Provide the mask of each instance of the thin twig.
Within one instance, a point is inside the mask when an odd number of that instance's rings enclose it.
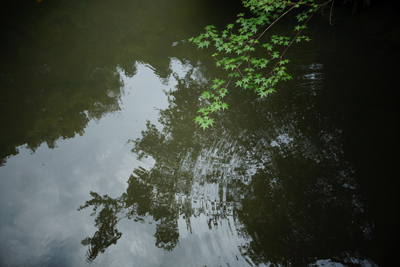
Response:
[[[258,41],[272,26],[279,20],[294,8],[295,8],[295,6],[294,4],[291,8],[284,13],[277,19],[268,26],[260,35],[255,41]],[[251,47],[255,45],[256,43],[257,42],[253,42]],[[247,51],[250,52],[250,51],[251,50]]]
[[[237,70],[242,77],[243,79],[244,77],[244,76],[241,72],[239,68],[240,64],[237,68]]]
[[[330,0],[326,2],[318,7],[318,9],[309,16],[306,21],[303,25],[306,25],[311,18],[321,7],[326,5],[328,3],[332,1],[333,0]],[[282,58],[283,56],[291,45],[292,45],[294,41],[298,36],[303,29],[300,29],[299,31],[292,40],[289,44],[288,46],[281,55]],[[334,3],[334,0],[333,1]]]

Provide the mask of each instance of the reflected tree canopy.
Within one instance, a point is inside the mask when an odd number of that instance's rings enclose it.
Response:
[[[1,47],[0,78],[0,120],[2,127],[0,138],[0,157],[2,164],[10,155],[16,155],[18,146],[25,145],[33,151],[44,142],[52,149],[57,140],[71,138],[78,134],[82,135],[89,120],[98,120],[107,113],[118,111],[124,84],[119,73],[131,77],[136,74],[137,63],[149,64],[162,81],[167,81],[171,73],[169,68],[171,56],[185,57],[187,53],[186,39],[202,28],[203,23],[194,23],[203,20],[204,14],[210,14],[209,6],[215,1],[183,1],[179,0],[163,1],[96,1],[92,0],[22,1],[5,2],[0,12]],[[212,12],[220,12],[222,4],[214,3]],[[173,44],[180,43],[179,52]]]
[[[155,222],[154,245],[165,252],[172,252],[180,243],[179,222],[183,218],[190,233],[194,220],[206,215],[209,230],[220,227],[222,221],[234,218],[236,232],[247,241],[238,245],[243,257],[256,265],[264,263],[270,266],[312,266],[319,260],[328,259],[349,266],[359,266],[374,261],[383,266],[396,266],[384,263],[399,261],[390,258],[398,242],[399,203],[398,194],[398,116],[396,112],[398,86],[397,63],[398,52],[397,9],[383,23],[368,19],[350,22],[354,29],[343,37],[333,37],[332,32],[320,34],[325,46],[341,42],[344,46],[331,46],[317,57],[319,48],[306,50],[301,44],[289,53],[293,64],[289,67],[294,80],[276,88],[279,93],[264,99],[257,99],[253,92],[237,89],[229,95],[230,111],[218,114],[217,126],[204,132],[193,121],[200,104],[199,97],[211,84],[209,78],[226,77],[208,61],[209,53],[193,52],[193,46],[184,42],[190,37],[196,36],[206,24],[227,26],[218,19],[224,14],[224,20],[232,22],[238,12],[229,12],[241,1],[232,1],[228,8],[225,1],[205,0],[133,1],[73,0],[29,1],[15,0],[3,4],[0,10],[0,124],[0,166],[9,156],[18,154],[18,147],[24,145],[33,151],[45,142],[52,149],[57,141],[83,134],[90,120],[99,120],[107,114],[120,111],[120,100],[124,93],[122,74],[132,78],[137,72],[137,64],[147,64],[164,83],[174,76],[178,85],[168,93],[170,107],[160,111],[159,121],[164,128],[159,129],[150,120],[141,138],[132,141],[134,153],[140,158],[148,156],[156,160],[152,169],[136,168],[130,176],[126,192],[115,198],[91,191],[91,199],[79,208],[92,208],[96,230],[93,236],[84,238],[81,243],[88,247],[87,260],[92,262],[109,247],[118,243],[124,233],[117,227],[121,219],[143,224],[146,218]],[[173,56],[187,68],[184,78],[171,71],[170,62]],[[377,39],[368,42],[350,43],[354,33]],[[370,37],[370,27],[380,34]],[[363,33],[360,29],[363,24],[369,29]],[[340,23],[338,28],[350,26]],[[209,21],[214,16],[218,21]]]
[[[218,227],[220,221],[230,217],[234,218],[237,232],[248,241],[238,245],[242,255],[256,265],[263,263],[273,266],[308,266],[320,259],[331,259],[338,263],[359,265],[367,260],[365,246],[372,238],[372,222],[366,218],[363,197],[359,194],[352,167],[347,160],[341,145],[341,130],[329,124],[315,106],[316,91],[322,86],[322,65],[301,65],[295,69],[297,80],[279,89],[282,95],[261,100],[254,97],[252,92],[240,91],[233,93],[229,100],[235,108],[220,115],[217,126],[204,132],[193,124],[194,113],[198,110],[199,96],[209,82],[202,74],[210,70],[200,65],[191,67],[184,77],[178,80],[176,88],[167,93],[169,97],[169,107],[161,111],[159,120],[164,127],[161,131],[149,121],[141,138],[134,140],[133,152],[140,158],[150,156],[155,159],[155,164],[149,171],[138,167],[129,178],[127,191],[121,197],[114,199],[105,196],[99,199],[97,194],[92,192],[93,199],[80,208],[92,206],[96,210],[114,210],[108,223],[114,230],[99,228],[94,237],[104,234],[106,240],[115,240],[116,226],[113,222],[123,218],[133,218],[137,221],[151,215],[157,225],[155,236],[157,247],[170,251],[179,244],[178,217],[183,215],[190,230],[192,221],[201,214],[207,215],[209,228]],[[88,238],[83,240],[83,244],[89,245],[89,259],[93,260],[98,255],[92,251],[103,251],[112,244]],[[102,215],[97,211],[96,223]],[[118,208],[112,208],[114,203],[118,203]]]

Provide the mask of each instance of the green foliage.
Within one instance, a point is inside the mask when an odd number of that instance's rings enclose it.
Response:
[[[205,26],[205,32],[196,37],[190,38],[189,41],[201,48],[212,46],[218,51],[212,55],[216,61],[216,66],[224,69],[229,72],[227,81],[218,79],[214,79],[210,91],[206,91],[202,94],[203,106],[197,113],[201,113],[195,119],[201,128],[206,129],[215,122],[211,117],[212,113],[227,109],[229,105],[222,100],[228,93],[228,87],[231,83],[240,88],[252,90],[262,98],[275,91],[274,87],[278,82],[292,79],[284,65],[290,62],[289,59],[284,59],[284,55],[289,47],[295,42],[310,41],[309,37],[300,34],[306,27],[306,23],[319,8],[333,0],[329,0],[322,4],[315,4],[313,0],[305,0],[294,2],[286,0],[242,0],[243,5],[251,10],[252,16],[248,18],[242,13],[237,15],[237,20],[233,23],[227,25],[225,30],[219,32],[214,25]],[[273,35],[268,39],[264,37],[268,31],[274,24],[291,11],[300,7],[304,6],[299,13],[295,15],[299,25],[294,26],[294,36]],[[259,57],[255,55],[256,49],[262,49],[265,56]]]

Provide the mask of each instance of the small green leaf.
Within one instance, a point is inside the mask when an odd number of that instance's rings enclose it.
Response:
[[[201,116],[197,116],[194,120],[195,121],[201,123],[203,120]]]
[[[203,124],[202,122],[200,126],[204,131],[207,127],[208,129],[208,123],[206,122],[203,122]]]
[[[205,99],[209,99],[211,96],[210,92],[206,91],[202,93],[201,97]]]
[[[260,91],[259,94],[260,98],[262,98],[268,94],[268,92],[266,91]]]
[[[212,127],[212,125],[214,122],[215,121],[211,118],[210,117],[207,121],[208,125],[211,125]]]
[[[223,110],[227,109],[228,111],[228,104],[224,103],[222,103],[221,106]]]

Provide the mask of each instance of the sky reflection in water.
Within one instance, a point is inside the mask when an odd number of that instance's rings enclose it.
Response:
[[[391,88],[399,82],[375,79],[363,57],[368,52],[368,61],[389,64],[394,55],[390,49],[396,43],[381,36],[378,41],[365,39],[357,27],[358,38],[351,39],[353,22],[346,26],[350,33],[338,40],[334,32],[341,28],[326,28],[322,18],[311,27],[321,35],[307,48],[301,46],[291,51],[292,64],[290,71],[295,79],[282,85],[277,92],[266,99],[257,99],[252,92],[237,89],[227,100],[231,110],[217,115],[217,126],[204,132],[192,122],[198,109],[200,93],[209,86],[209,80],[226,75],[215,68],[208,54],[194,49],[185,39],[198,32],[204,25],[205,13],[212,19],[226,9],[218,5],[210,12],[205,1],[175,2],[161,6],[147,1],[126,6],[124,2],[110,6],[100,2],[63,2],[68,8],[52,7],[58,12],[50,13],[36,5],[31,25],[22,20],[11,27],[5,26],[5,51],[11,51],[0,65],[1,83],[7,90],[0,91],[1,120],[6,130],[1,132],[0,205],[0,266],[88,266],[132,266],[235,266],[280,264],[284,266],[307,266],[314,263],[320,266],[340,266],[353,263],[357,266],[373,266],[373,262],[391,262],[389,249],[398,234],[395,208],[397,203],[394,163],[398,161],[392,149],[397,147],[392,108],[395,102]],[[389,96],[372,95],[378,82]],[[343,43],[350,54],[342,56]],[[338,54],[349,60],[345,66]],[[109,14],[120,14],[112,20]],[[87,208],[77,211],[86,202]],[[97,213],[90,215],[97,204]],[[130,15],[136,9],[137,16]]]

